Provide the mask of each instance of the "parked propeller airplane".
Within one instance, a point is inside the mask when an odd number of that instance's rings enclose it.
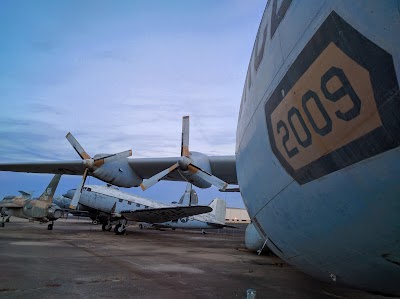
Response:
[[[1,202],[0,200],[0,213],[2,217],[1,227],[4,227],[6,222],[5,217],[8,216],[7,220],[11,217],[25,218],[31,220],[43,222],[51,222],[48,226],[48,230],[53,230],[54,221],[63,216],[63,210],[53,203],[53,197],[59,182],[61,175],[57,174],[53,178],[41,196],[36,200],[31,198],[30,200],[31,194],[19,191],[23,196],[5,196]]]
[[[240,107],[236,139],[236,156],[213,157],[187,150],[188,134],[183,134],[181,158],[126,159],[129,153],[89,157],[82,149],[75,147],[84,161],[17,163],[0,164],[0,170],[29,172],[92,175],[104,181],[125,187],[142,185],[145,189],[161,179],[191,181],[194,185],[204,188],[212,184],[223,190],[227,183],[239,183],[241,194],[256,229],[271,250],[288,263],[319,279],[382,293],[400,295],[400,227],[399,223],[400,135],[400,95],[398,79],[400,75],[400,27],[399,4],[397,0],[375,1],[270,0],[267,4],[258,32],[249,64]]]
[[[110,231],[115,223],[114,232],[117,234],[124,234],[126,230],[127,221],[152,224],[156,227],[187,228],[223,228],[225,225],[225,215],[226,207],[225,202],[221,199],[215,199],[209,206],[191,205],[197,202],[197,197],[193,196],[193,200],[186,200],[187,191],[181,199],[180,204],[169,205],[135,195],[126,193],[119,190],[115,187],[110,185],[104,186],[89,185],[84,187],[80,194],[77,204],[77,211],[81,210],[86,211],[93,217],[102,224],[103,231]],[[70,189],[64,196],[73,199],[77,193],[76,189]],[[190,205],[181,205],[187,201]],[[193,194],[189,190],[189,196]]]

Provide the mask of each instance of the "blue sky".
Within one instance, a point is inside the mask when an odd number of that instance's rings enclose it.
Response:
[[[266,0],[233,1],[28,1],[18,2],[5,0],[0,2],[0,104],[0,162],[80,159],[64,137],[70,130],[90,155],[118,152],[132,148],[134,157],[178,156],[180,152],[181,116],[190,115],[190,149],[212,155],[234,154],[236,128],[240,101],[248,63]],[[51,179],[52,175],[0,172],[0,197],[10,194],[16,194],[18,190],[35,190],[38,196]],[[129,192],[167,202],[177,200],[186,188],[184,183],[162,182],[143,193],[139,188],[126,189]],[[243,206],[239,194],[224,194],[212,188],[205,190],[196,189],[201,203],[207,203],[217,196],[227,200],[228,206]],[[61,193],[78,185],[80,177],[62,176],[57,193]],[[100,183],[95,179],[91,178],[88,183]]]

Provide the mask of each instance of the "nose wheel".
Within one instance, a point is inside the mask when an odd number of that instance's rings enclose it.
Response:
[[[48,223],[48,228],[46,229],[50,230],[54,230],[53,229],[54,222],[53,222],[49,224]]]

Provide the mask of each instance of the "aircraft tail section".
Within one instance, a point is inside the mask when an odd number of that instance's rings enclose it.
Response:
[[[226,208],[226,203],[223,199],[217,198],[215,198],[209,205],[213,210],[213,211],[209,213],[211,214],[215,217],[215,221],[220,224],[225,224]]]
[[[192,189],[192,184],[190,183],[188,183],[184,194],[182,196],[179,201],[179,204],[183,205],[188,206],[198,205],[198,197],[196,191]]]
[[[51,181],[43,193],[39,198],[38,200],[47,202],[48,203],[52,203],[55,192],[61,177],[61,175],[60,174],[56,174]]]

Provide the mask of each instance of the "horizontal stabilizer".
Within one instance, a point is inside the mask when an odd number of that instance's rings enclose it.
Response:
[[[21,191],[17,191],[22,195],[23,198],[27,199],[31,199],[32,195],[34,192],[35,191],[27,191],[19,190]]]
[[[183,218],[195,215],[211,212],[212,208],[208,206],[187,206],[185,207],[173,207],[153,209],[149,209],[129,211],[121,211],[120,214],[126,219],[131,221],[151,223],[160,223],[177,220]]]

